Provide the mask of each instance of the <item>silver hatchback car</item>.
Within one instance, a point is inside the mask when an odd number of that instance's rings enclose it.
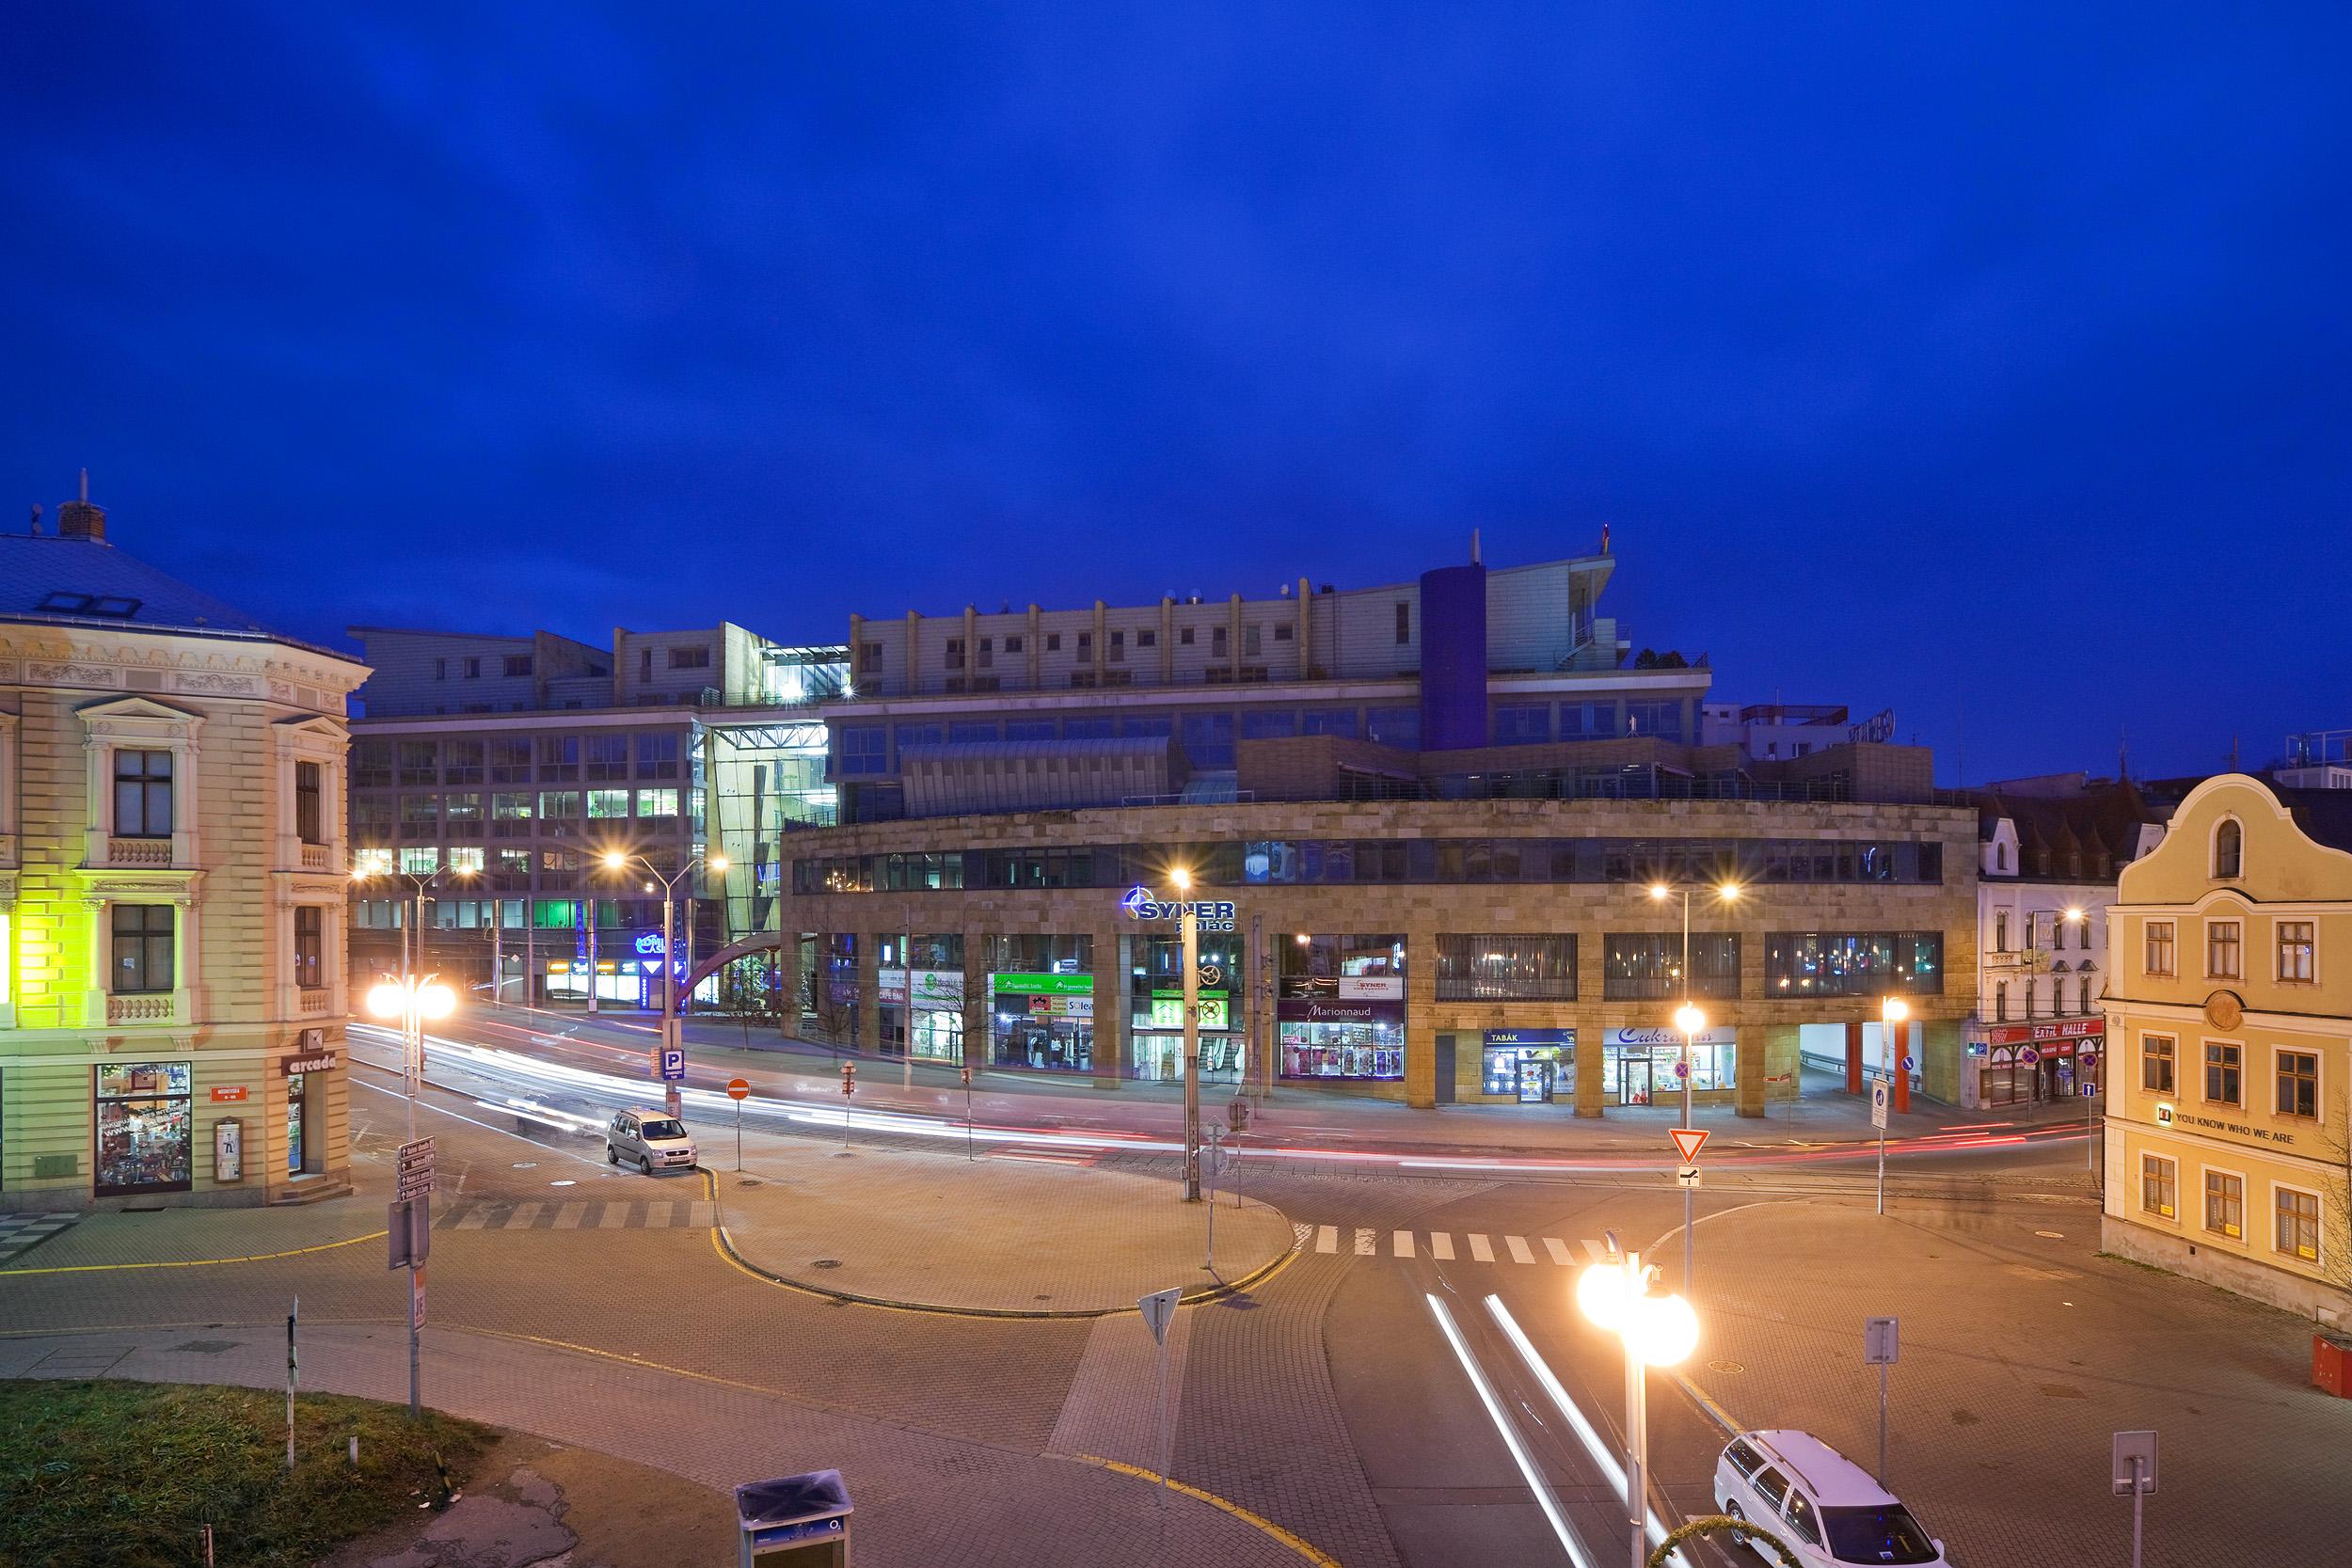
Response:
[[[660,1169],[692,1168],[698,1160],[696,1147],[681,1121],[658,1109],[638,1108],[616,1113],[608,1125],[605,1143],[608,1162],[615,1164],[629,1164],[647,1176]]]

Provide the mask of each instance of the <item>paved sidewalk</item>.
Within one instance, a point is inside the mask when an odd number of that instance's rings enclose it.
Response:
[[[847,1154],[803,1138],[760,1138],[747,1176],[715,1173],[726,1235],[740,1258],[784,1279],[860,1299],[982,1312],[1058,1315],[1132,1310],[1138,1296],[1175,1286],[1192,1296],[1261,1273],[1291,1250],[1294,1231],[1283,1214],[1262,1203],[1223,1197],[1215,1212],[1216,1272],[1206,1266],[1210,1208],[1183,1202],[1179,1184],[1163,1179],[1092,1169],[1054,1160],[992,1154],[970,1162],[953,1155],[866,1149]]]
[[[1091,1568],[1145,1561],[1201,1568],[1296,1568],[1316,1559],[1224,1508],[1103,1466],[951,1438],[806,1406],[715,1379],[680,1376],[648,1364],[576,1354],[485,1335],[428,1328],[424,1370],[437,1406],[461,1416],[637,1460],[707,1488],[825,1466],[841,1468],[856,1507],[853,1528],[857,1560],[869,1568]],[[119,1331],[0,1340],[0,1376],[89,1376],[283,1387],[283,1337],[234,1328],[209,1333]],[[304,1386],[389,1401],[405,1399],[402,1330],[341,1326],[306,1331],[300,1347]]]
[[[2156,1429],[2162,1445],[2163,1490],[2148,1506],[2148,1561],[2172,1568],[2221,1568],[2341,1560],[2314,1544],[2352,1537],[2352,1498],[2343,1481],[2352,1406],[2309,1386],[2310,1323],[2163,1273],[2097,1255],[2098,1215],[2088,1202],[1998,1210],[1872,1213],[1868,1203],[1809,1202],[1725,1212],[1704,1227],[1715,1285],[1701,1284],[1702,1349],[1685,1371],[1739,1426],[1806,1429],[1869,1468],[1876,1463],[1878,1381],[1859,1361],[1866,1316],[1901,1318],[1900,1360],[1889,1373],[1889,1485],[1966,1564],[2013,1568],[2128,1560],[2129,1503],[2108,1496],[2109,1444],[2115,1430]]]

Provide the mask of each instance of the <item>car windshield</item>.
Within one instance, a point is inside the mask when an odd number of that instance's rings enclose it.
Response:
[[[649,1140],[664,1140],[682,1139],[687,1135],[681,1122],[673,1119],[660,1118],[644,1120],[642,1127],[643,1135]]]
[[[1860,1507],[1824,1507],[1819,1512],[1829,1547],[1838,1561],[1867,1564],[1915,1564],[1934,1562],[1937,1553],[1926,1533],[1899,1504]]]

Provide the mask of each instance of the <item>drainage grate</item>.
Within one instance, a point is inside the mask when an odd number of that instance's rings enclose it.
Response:
[[[1744,1364],[1735,1360],[1710,1360],[1707,1364],[1709,1370],[1724,1374],[1737,1374],[1744,1371]]]
[[[841,1260],[831,1259],[819,1259],[813,1260],[813,1266],[818,1269],[831,1270],[841,1266]]]

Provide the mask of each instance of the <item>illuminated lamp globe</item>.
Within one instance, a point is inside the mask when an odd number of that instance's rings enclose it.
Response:
[[[1677,1009],[1674,1015],[1674,1025],[1687,1036],[1694,1036],[1706,1032],[1708,1022],[1704,1012],[1695,1006],[1687,1004]]]
[[[1171,885],[1179,892],[1188,891],[1191,885],[1191,876],[1187,869],[1179,867],[1169,873]]]
[[[370,989],[365,999],[367,1010],[374,1017],[390,1018],[399,1016],[403,1009],[404,990],[399,985],[389,982],[381,982]]]
[[[1674,1366],[1687,1359],[1697,1346],[1698,1323],[1692,1306],[1679,1295],[1642,1297],[1637,1303],[1625,1336],[1634,1354],[1647,1366]]]
[[[1580,1309],[1588,1320],[1606,1331],[1618,1332],[1625,1322],[1629,1291],[1626,1271],[1621,1263],[1601,1262],[1591,1265],[1579,1275],[1576,1287],[1576,1298]]]
[[[1647,890],[1654,900],[1663,901],[1670,896],[1671,890],[1665,883],[1655,883]]]
[[[723,855],[707,857],[706,866],[710,874],[723,874],[729,868],[729,862]]]
[[[1727,882],[1721,885],[1718,890],[1719,897],[1726,902],[1735,902],[1742,895],[1743,890],[1740,884]]]
[[[1897,1023],[1904,1022],[1908,1016],[1909,1009],[1906,1002],[1900,998],[1889,997],[1883,1003],[1883,1019],[1889,1023]]]
[[[421,1017],[435,1020],[446,1018],[454,1010],[455,997],[451,989],[443,985],[434,984],[423,987],[419,993],[419,1010]]]
[[[627,858],[621,851],[608,851],[601,857],[603,864],[609,869],[619,870],[627,864]]]

